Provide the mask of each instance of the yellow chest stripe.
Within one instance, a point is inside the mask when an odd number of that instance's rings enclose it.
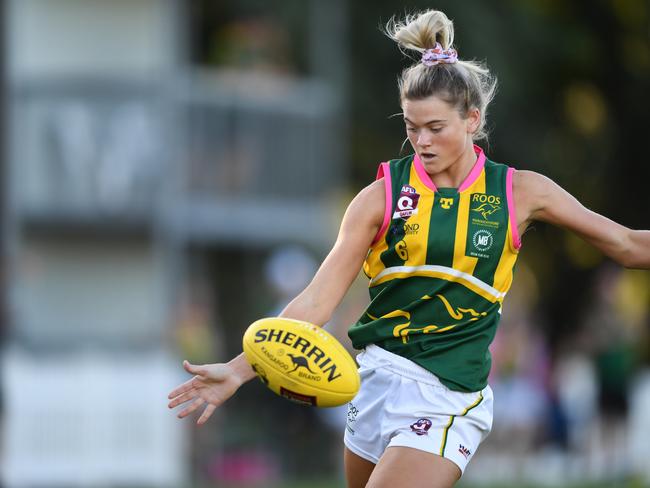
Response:
[[[370,281],[370,286],[374,286],[395,278],[405,278],[417,276],[433,277],[444,279],[448,281],[460,283],[492,303],[503,300],[505,294],[484,282],[473,276],[458,270],[452,268],[436,265],[424,265],[420,266],[398,266],[387,268],[382,271]]]

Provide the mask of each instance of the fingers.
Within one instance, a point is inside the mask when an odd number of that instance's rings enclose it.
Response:
[[[194,365],[190,363],[186,360],[183,361],[183,366],[186,371],[192,374],[205,376],[206,372],[205,367],[203,366],[198,365]]]
[[[200,417],[197,421],[198,426],[199,425],[203,425],[210,417],[217,407],[216,406],[212,404],[208,404]]]
[[[189,415],[202,406],[205,402],[202,398],[197,398],[197,399],[193,401],[190,405],[181,411],[177,416],[179,418],[183,418]]]
[[[194,382],[195,378],[191,378],[193,379],[188,380],[175,389],[171,392],[169,393],[168,398],[168,399],[172,399],[180,395],[193,389],[194,389],[195,385]]]
[[[193,387],[192,389],[173,398],[168,404],[168,408],[174,408],[179,405],[193,399],[197,396],[197,392]]]
[[[206,402],[201,398],[196,398],[195,393],[197,392],[193,391],[192,392],[188,392],[175,399],[169,403],[169,408],[173,408],[187,401],[196,399],[191,405],[178,414],[178,418],[183,418],[194,412],[197,409]],[[208,403],[202,414],[197,421],[197,425],[203,425],[211,416],[218,406],[216,405]]]

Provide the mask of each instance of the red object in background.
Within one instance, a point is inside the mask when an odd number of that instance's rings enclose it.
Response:
[[[277,462],[265,452],[253,451],[240,451],[222,454],[216,457],[209,463],[207,471],[209,479],[216,482],[233,483],[252,486],[267,486],[275,481],[279,478],[279,467]]]

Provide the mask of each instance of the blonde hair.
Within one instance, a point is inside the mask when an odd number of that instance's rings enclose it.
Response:
[[[452,64],[439,64],[428,66],[422,63],[419,56],[416,63],[404,70],[398,80],[400,103],[404,100],[420,100],[435,95],[456,108],[463,118],[467,117],[470,110],[478,109],[480,113],[480,121],[479,126],[473,136],[474,141],[487,138],[486,123],[487,109],[496,92],[496,80],[484,64],[474,61],[459,60]],[[433,49],[438,42],[444,50],[453,49],[454,33],[453,23],[442,11],[428,10],[424,12],[408,15],[401,21],[394,17],[386,24],[385,34],[399,44],[400,51],[411,50],[421,55],[428,49]]]

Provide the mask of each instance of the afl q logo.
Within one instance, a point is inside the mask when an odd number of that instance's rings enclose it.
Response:
[[[493,243],[493,236],[489,231],[485,230],[480,230],[475,232],[473,236],[473,243],[476,249],[480,251],[486,251],[490,249]]]
[[[420,196],[412,186],[404,185],[401,190],[399,197],[396,203],[396,210],[393,215],[393,218],[408,218],[417,213],[417,209],[418,201]]]
[[[413,210],[414,208],[414,202],[412,197],[406,195],[402,195],[398,200],[397,205],[399,211]]]

